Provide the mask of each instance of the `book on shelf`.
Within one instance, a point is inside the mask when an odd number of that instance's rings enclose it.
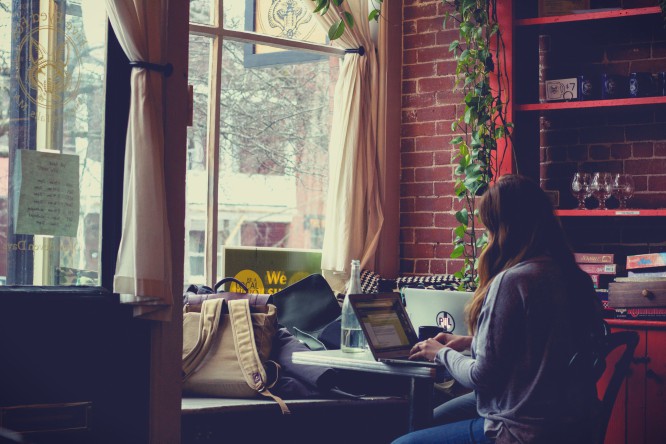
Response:
[[[666,308],[615,308],[615,317],[618,319],[627,319],[650,320],[666,320]]]
[[[616,264],[600,264],[582,263],[577,264],[582,270],[591,275],[593,274],[602,275],[602,274],[609,275],[615,275],[617,271]]]
[[[612,281],[613,275],[605,274],[600,274],[588,273],[592,280],[595,290],[607,290],[608,284]]]
[[[614,254],[610,253],[589,253],[575,252],[574,254],[576,263],[583,264],[613,264],[615,259]]]
[[[621,277],[617,277],[613,280],[616,282],[662,282],[666,281],[666,276],[662,277],[663,276],[654,276],[632,275],[634,276]]]
[[[656,267],[652,269],[646,269],[628,270],[628,277],[636,277],[645,279],[652,278],[666,278],[666,267]]]
[[[645,254],[631,255],[627,256],[626,266],[627,270],[647,268],[658,267],[666,267],[666,253],[647,253]]]

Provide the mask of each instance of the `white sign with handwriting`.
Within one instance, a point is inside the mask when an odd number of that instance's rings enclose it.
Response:
[[[79,159],[77,155],[43,152],[31,150],[17,150],[15,159],[14,172],[14,199],[15,234],[31,234],[75,237],[78,231],[80,199],[79,176]]]

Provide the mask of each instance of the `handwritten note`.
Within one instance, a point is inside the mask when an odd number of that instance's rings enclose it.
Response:
[[[19,234],[32,234],[76,237],[78,228],[80,200],[79,177],[79,159],[77,155],[50,153],[31,150],[17,150],[14,170],[15,232]]]

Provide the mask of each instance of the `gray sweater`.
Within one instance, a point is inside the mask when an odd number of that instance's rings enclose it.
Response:
[[[444,364],[458,382],[476,392],[478,413],[485,418],[486,436],[495,437],[497,443],[536,443],[555,442],[558,435],[569,437],[564,442],[575,442],[570,429],[588,423],[585,417],[596,405],[596,389],[588,384],[581,390],[580,381],[572,382],[567,375],[567,365],[570,358],[598,317],[593,309],[596,298],[589,278],[570,270],[566,274],[551,258],[541,257],[520,263],[498,274],[492,282],[479,315],[476,334],[472,342],[472,358],[445,347],[439,351],[436,360]]]

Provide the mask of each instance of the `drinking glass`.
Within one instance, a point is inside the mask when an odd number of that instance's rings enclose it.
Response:
[[[592,194],[599,202],[598,210],[607,210],[605,203],[607,199],[611,194],[613,190],[613,179],[610,173],[606,172],[595,172],[592,177],[590,188]]]
[[[632,176],[627,174],[616,174],[613,179],[613,195],[619,200],[619,209],[625,209],[627,208],[626,204],[627,200],[631,198],[634,194],[635,186],[634,181]]]
[[[578,205],[577,209],[582,210],[586,209],[585,204],[585,200],[590,194],[590,184],[591,178],[588,173],[578,172],[574,174],[571,184],[571,191],[575,198],[576,197],[578,201]]]

